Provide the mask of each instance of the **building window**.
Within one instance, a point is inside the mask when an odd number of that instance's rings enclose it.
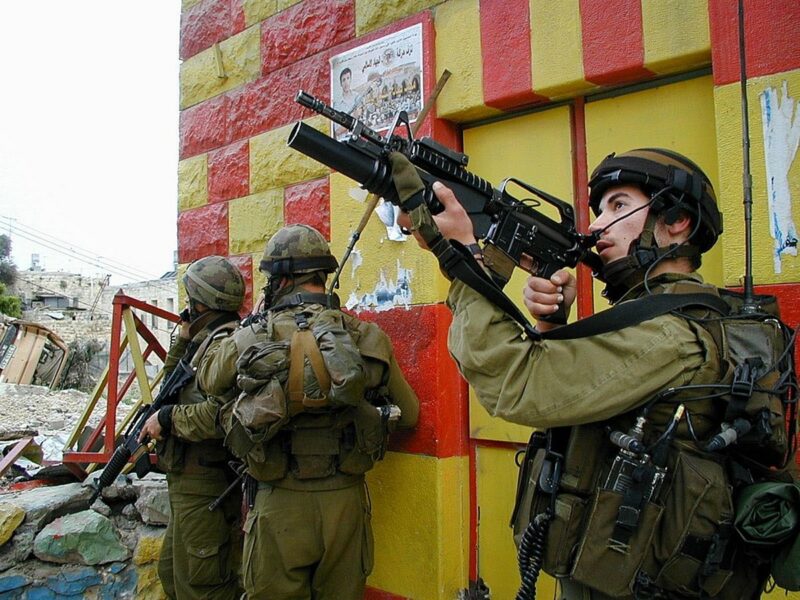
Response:
[[[159,321],[157,316],[155,314],[151,314],[151,328],[154,329],[158,329],[158,325]],[[150,303],[153,307],[158,307],[158,302],[156,299],[152,299]]]

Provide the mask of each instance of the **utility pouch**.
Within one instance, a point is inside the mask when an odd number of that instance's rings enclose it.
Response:
[[[339,459],[339,471],[348,474],[359,475],[367,472],[373,467],[376,461],[381,459],[385,453],[388,440],[388,434],[381,413],[377,408],[366,401],[362,401],[351,412],[346,413],[353,415],[352,422],[345,426],[341,437]]]
[[[663,495],[664,517],[658,525],[651,556],[652,563],[644,565],[643,569],[659,588],[691,597],[716,597],[731,576],[733,552],[735,542],[732,538],[734,511],[732,494],[722,463],[707,454],[699,455],[681,444],[672,472],[670,485]]]
[[[597,489],[593,499],[583,537],[577,552],[570,579],[597,590],[613,598],[630,596],[634,581],[655,534],[657,526],[662,519],[663,508],[650,502],[645,503],[638,518],[638,525],[628,541],[624,551],[611,540],[617,525],[619,511],[624,499],[623,494],[607,489]]]
[[[283,479],[287,475],[289,468],[289,456],[283,446],[283,438],[279,436],[266,443],[254,444],[246,459],[249,474],[258,481],[267,482]]]
[[[288,377],[289,359],[289,341],[269,341],[251,345],[237,359],[237,384],[241,392],[233,407],[234,421],[238,421],[253,442],[265,442],[276,434],[289,418],[287,402],[283,387]]]
[[[598,486],[597,478],[608,451],[608,434],[602,426],[595,423],[591,423],[570,428],[561,479],[561,489],[567,492],[589,497]]]
[[[173,435],[161,440],[156,443],[157,465],[159,469],[166,473],[179,472],[182,470],[185,462],[186,445],[182,440]]]
[[[293,475],[297,480],[322,478],[334,475],[336,471],[336,457],[339,452],[339,442],[340,432],[329,428],[305,428],[292,431],[290,439],[292,460],[291,469]]]

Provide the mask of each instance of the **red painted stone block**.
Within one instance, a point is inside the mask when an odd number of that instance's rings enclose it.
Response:
[[[364,592],[364,600],[409,600],[408,598],[375,588],[367,586]]]
[[[350,39],[355,36],[355,13],[353,0],[319,0],[312,2],[302,2],[263,21],[261,27],[262,74],[267,74]]]
[[[210,203],[222,201],[245,196],[249,194],[249,142],[245,140],[227,146],[218,150],[208,153],[208,199]]]
[[[178,216],[178,259],[180,263],[188,263],[205,256],[214,255],[226,256],[228,252],[228,216],[227,203],[217,203],[182,212]]]
[[[193,107],[181,111],[179,125],[180,147],[180,159],[187,158],[227,144],[230,136],[227,118],[230,100],[228,96],[223,95],[206,101]]]
[[[328,70],[327,54],[321,53],[272,73],[256,82],[230,94],[230,108],[228,116],[228,126],[232,140],[244,139],[313,115],[294,101],[295,95],[302,89],[329,102],[330,93],[327,76]]]
[[[289,224],[300,223],[310,225],[323,234],[326,239],[330,241],[330,201],[329,180],[327,176],[321,179],[305,182],[285,188],[284,199],[284,223]]]
[[[242,316],[249,314],[252,308],[254,295],[253,284],[253,263],[251,254],[232,256],[227,258],[240,270],[244,278],[246,293],[244,302],[239,314]]]
[[[582,30],[584,75],[587,81],[601,85],[613,85],[652,77],[653,73],[644,67],[644,45],[641,0],[579,0]]]
[[[245,18],[241,0],[205,0],[183,11],[181,18],[180,31],[180,58],[184,60],[211,46],[215,43],[220,42],[245,29]]]
[[[744,21],[747,77],[762,76],[800,68],[800,3],[795,0],[744,0]],[[721,85],[739,81],[738,3],[730,0],[709,0],[709,16],[714,84]]]
[[[420,399],[420,416],[416,428],[411,431],[397,431],[392,435],[391,448],[398,451],[421,454],[442,458],[467,455],[468,449],[467,441],[468,423],[468,400],[467,385],[460,375],[447,350],[447,334],[451,319],[451,313],[443,303],[434,305],[414,306],[408,310],[399,308],[380,313],[362,312],[357,315],[361,319],[377,323],[391,338],[396,358],[408,381]]]
[[[489,106],[503,110],[512,109],[548,99],[532,92],[530,9],[529,0],[480,0],[480,27],[483,75],[483,86],[484,102]]]

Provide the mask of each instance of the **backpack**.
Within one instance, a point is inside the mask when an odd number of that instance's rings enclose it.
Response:
[[[260,481],[273,482],[290,476],[294,480],[321,480],[335,476],[341,481],[357,482],[387,451],[388,437],[400,418],[400,409],[391,403],[386,385],[391,364],[391,346],[387,336],[374,325],[356,320],[337,309],[327,309],[315,302],[294,309],[268,312],[266,320],[243,328],[233,335],[239,354],[236,364],[238,395],[220,412],[220,423],[225,432],[225,444],[235,456],[246,462],[249,475]]]
[[[254,442],[266,442],[282,429],[291,418],[305,411],[323,411],[355,405],[364,398],[365,388],[364,362],[343,322],[341,312],[332,308],[316,312],[279,313],[256,334],[256,341],[249,335],[238,336],[235,341],[240,354],[236,363],[239,394],[233,405],[233,414]]]

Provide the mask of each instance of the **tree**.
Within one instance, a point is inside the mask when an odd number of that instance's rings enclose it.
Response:
[[[17,318],[22,316],[21,309],[21,300],[19,297],[5,294],[6,286],[2,283],[0,283],[0,313]]]
[[[11,286],[15,283],[17,275],[17,267],[11,259],[11,240],[9,236],[4,234],[0,234],[0,283]]]
[[[11,252],[11,240],[9,236],[4,234],[0,234],[0,313],[13,317],[21,317],[21,300],[18,296],[6,295],[7,287],[13,285],[17,277],[17,271],[16,266],[10,258]]]

